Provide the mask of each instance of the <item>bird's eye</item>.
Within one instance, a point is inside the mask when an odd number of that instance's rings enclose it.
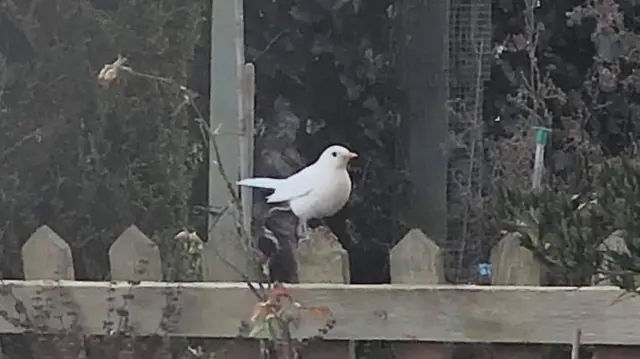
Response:
[[[335,157],[337,157],[337,152],[332,152],[332,156]]]

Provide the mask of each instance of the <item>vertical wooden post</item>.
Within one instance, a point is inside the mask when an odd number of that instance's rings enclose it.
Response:
[[[37,338],[36,348],[40,358],[46,359],[71,358],[78,358],[83,350],[83,340],[81,330],[78,324],[80,314],[73,301],[71,294],[62,287],[42,292],[41,297],[34,299],[34,303],[39,302],[43,304],[42,309],[51,315],[36,312],[33,316],[33,324],[37,328],[29,328],[35,331]],[[52,280],[74,280],[75,276],[71,249],[68,244],[47,226],[42,226],[29,238],[22,248],[23,269],[25,280],[47,279]],[[37,334],[40,328],[59,328],[59,334],[51,334],[43,335]]]
[[[535,258],[533,253],[520,245],[520,235],[516,233],[510,233],[503,237],[493,249],[491,253],[492,275],[492,285],[525,285],[538,286],[542,284],[543,268],[540,262]],[[492,345],[496,352],[495,359],[509,359],[513,358],[524,359],[541,359],[546,358],[545,354],[546,350],[545,346],[533,345]]]
[[[438,245],[430,239],[419,229],[411,229],[391,251],[390,261],[391,269],[391,284],[441,284],[445,283],[442,252]],[[447,344],[414,342],[396,342],[394,346],[397,359],[448,359],[451,354],[450,348]]]
[[[240,141],[237,135],[242,129],[240,125],[243,119],[244,109],[244,102],[241,98],[244,67],[244,49],[242,0],[212,0],[210,88],[210,127],[212,131],[219,128],[221,133],[226,133],[231,135],[220,136],[210,135],[209,198],[209,205],[213,207],[225,206],[232,202],[232,197],[228,187],[229,182],[236,191],[235,182],[239,179],[241,162],[248,163],[249,149],[243,149],[242,154],[247,158],[241,159],[240,143],[245,141]],[[253,271],[247,245],[238,234],[234,208],[221,218],[210,217],[209,239],[205,245],[203,256],[203,275],[206,281],[242,281],[242,276],[238,271],[250,276]],[[218,161],[213,141],[215,140],[220,157]],[[221,172],[220,165],[225,169],[226,180]]]
[[[223,166],[228,180],[237,191],[235,183],[241,175],[252,173],[253,147],[253,125],[251,113],[254,95],[250,93],[253,87],[251,68],[245,72],[243,6],[242,0],[212,0],[211,21],[210,125],[211,129],[220,128],[220,132],[232,135],[215,137],[220,153],[220,163],[215,163],[214,144],[210,144],[209,201],[210,206],[223,206],[231,203],[232,197],[218,166]],[[251,208],[251,195],[248,188],[242,194],[243,216],[242,223],[236,223],[236,219],[227,214],[211,227],[216,218],[211,217],[208,238],[203,250],[203,277],[205,281],[242,281],[242,274],[254,279],[256,272],[253,256],[248,249],[250,244],[243,241],[250,239],[238,235],[237,225],[242,226],[250,234]],[[259,340],[207,340],[207,347],[216,353],[216,358],[256,358],[260,356]],[[241,139],[233,135],[241,132]]]
[[[349,260],[348,252],[342,247],[335,235],[324,225],[311,231],[309,240],[301,242],[296,251],[299,268],[299,277],[300,283],[342,283],[346,284],[350,283]],[[309,344],[309,346],[303,349],[303,358],[310,359],[330,358],[335,359],[350,359],[355,358],[355,341],[322,341]]]
[[[243,105],[243,114],[241,119],[240,154],[241,165],[240,172],[241,178],[247,178],[253,176],[254,162],[254,142],[255,96],[255,66],[251,63],[246,63],[243,69],[243,91],[242,95]],[[245,186],[241,188],[241,196],[243,213],[242,214],[244,230],[247,234],[251,234],[251,229],[253,201],[253,190],[249,187]]]

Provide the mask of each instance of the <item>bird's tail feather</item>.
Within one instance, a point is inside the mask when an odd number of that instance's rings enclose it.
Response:
[[[238,185],[245,186],[262,188],[275,189],[278,185],[281,180],[280,179],[266,178],[249,178],[237,182]]]

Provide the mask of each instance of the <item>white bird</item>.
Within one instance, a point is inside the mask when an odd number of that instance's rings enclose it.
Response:
[[[317,160],[312,164],[287,178],[282,179],[268,178],[251,178],[240,180],[237,184],[243,186],[272,189],[273,193],[266,197],[268,203],[275,203],[284,202],[289,206],[285,208],[277,207],[272,209],[281,209],[290,210],[299,218],[302,231],[302,238],[308,238],[308,232],[307,221],[311,219],[318,219],[331,216],[341,209],[346,203],[350,196],[352,183],[346,166],[350,160],[357,157],[357,154],[340,145],[332,145],[324,150]]]

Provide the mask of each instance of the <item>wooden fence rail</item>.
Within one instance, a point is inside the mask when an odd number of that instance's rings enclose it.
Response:
[[[582,343],[601,346],[598,358],[640,358],[640,349],[632,346],[640,344],[640,298],[630,297],[619,301],[622,291],[613,287],[539,287],[540,267],[525,250],[517,245],[517,238],[508,235],[494,250],[494,286],[443,285],[441,250],[419,230],[411,230],[391,252],[392,285],[349,285],[348,256],[335,237],[323,227],[313,232],[311,240],[303,243],[298,250],[301,284],[290,286],[294,298],[306,305],[330,308],[336,320],[335,327],[309,351],[307,357],[325,357],[329,354],[337,359],[353,357],[353,340],[384,340],[393,342],[397,358],[443,359],[452,357],[448,343],[492,343],[513,345],[497,346],[496,357],[543,357],[544,346],[520,346],[512,344],[570,344],[577,329],[582,330]],[[52,357],[78,357],[68,351],[81,351],[88,336],[103,336],[115,331],[126,331],[143,337],[202,337],[228,341],[236,340],[243,321],[248,320],[256,299],[245,283],[208,282],[202,283],[162,283],[160,255],[157,246],[135,227],[130,227],[114,242],[109,252],[113,282],[75,281],[71,251],[67,243],[45,225],[37,230],[22,248],[25,281],[5,280],[0,283],[0,333],[22,333],[35,328],[41,335],[41,352],[51,353]],[[292,334],[300,338],[313,336],[324,322],[310,316],[304,316],[300,328]],[[245,347],[243,356],[259,357],[255,339],[241,342]],[[64,353],[55,353],[55,341],[69,340]],[[622,349],[608,346],[627,346]]]

